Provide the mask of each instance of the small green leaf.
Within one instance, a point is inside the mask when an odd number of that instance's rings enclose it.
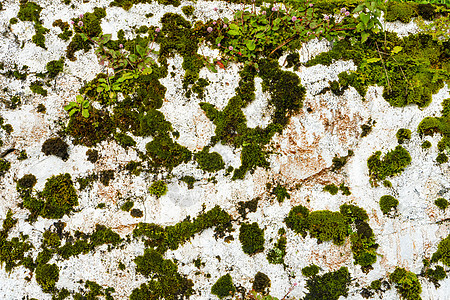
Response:
[[[129,59],[132,63],[136,63],[137,59],[137,56],[135,54],[131,54],[129,57]]]
[[[239,26],[237,26],[237,25],[233,23],[234,24],[230,24],[230,26],[229,26],[231,30],[234,30],[239,31]]]
[[[361,35],[361,40],[363,43],[367,40],[370,35],[371,34],[367,32],[363,32]]]
[[[151,67],[148,67],[144,68],[144,69],[142,73],[144,75],[148,75],[152,73],[152,69]]]
[[[73,109],[69,111],[69,116],[71,116],[78,112],[78,109]]]
[[[400,50],[401,52],[403,48],[400,46],[395,46],[391,52],[392,54],[396,54],[400,52]]]
[[[86,34],[82,33],[80,33],[80,35],[83,39],[84,41],[88,40],[88,38]]]
[[[145,50],[145,48],[139,45],[137,45],[136,48],[137,52],[139,53],[141,57],[144,57],[146,55]]]
[[[229,30],[228,33],[230,35],[240,35],[240,32],[235,30]]]
[[[102,88],[104,87],[99,86],[97,88],[97,92],[101,93],[101,91],[102,93],[104,89]]]
[[[77,95],[76,97],[76,101],[79,103],[82,103],[83,99],[84,100],[83,96],[79,95]]]
[[[247,47],[250,51],[253,51],[256,47],[255,42],[252,40],[247,40],[245,43]]]
[[[82,115],[84,118],[88,118],[89,116],[89,111],[87,109],[83,109],[82,111]]]
[[[367,63],[372,63],[377,62],[381,60],[381,58],[369,58],[371,59],[367,59]]]

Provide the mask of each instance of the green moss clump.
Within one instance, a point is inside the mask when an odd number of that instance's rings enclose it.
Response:
[[[153,140],[146,145],[147,154],[148,154],[155,166],[162,166],[170,170],[182,163],[187,163],[191,159],[192,153],[187,148],[182,146],[175,142],[167,135],[158,136]]]
[[[196,179],[192,176],[184,176],[180,178],[180,180],[186,183],[188,187],[188,189],[192,189],[194,188],[194,184],[196,181]]]
[[[436,262],[440,261],[445,265],[449,267],[450,267],[450,235],[448,235],[448,236],[439,242],[437,251],[432,255],[431,263],[432,262]]]
[[[137,218],[142,218],[143,216],[143,212],[139,209],[131,209],[130,214],[132,217]]]
[[[45,201],[44,205],[38,213],[40,215],[45,218],[53,219],[57,219],[61,218],[65,214],[67,214],[73,210],[73,207],[78,205],[78,197],[71,178],[70,174],[66,173],[50,177],[52,178],[47,179],[44,190],[41,192],[41,196]],[[32,211],[33,207],[26,207]]]
[[[182,12],[188,17],[192,15],[194,11],[195,10],[193,6],[189,5],[187,6],[183,6],[182,8]]]
[[[436,158],[436,162],[440,164],[442,164],[448,162],[448,156],[444,153],[439,153],[437,157]]]
[[[81,144],[90,147],[94,146],[102,141],[109,139],[114,128],[114,124],[108,114],[107,114],[94,108],[90,110],[90,114],[89,118],[85,118],[79,113],[73,114],[70,118],[69,122],[66,129],[66,133],[74,138],[72,143],[75,145]]]
[[[154,182],[153,182],[149,189],[150,194],[155,196],[158,198],[166,194],[168,190],[167,186],[165,182],[161,180],[159,180]]]
[[[272,249],[268,252],[267,257],[268,262],[272,264],[284,264],[284,258],[286,254],[286,251],[287,239],[283,234],[277,241]]]
[[[432,145],[430,141],[424,141],[421,145],[421,146],[423,149],[427,149],[431,148]]]
[[[46,71],[47,69],[48,73],[49,78],[55,78],[59,73],[63,71],[64,63],[62,59],[58,60],[55,60],[48,62],[46,66]]]
[[[90,248],[94,248],[100,245],[106,244],[110,244],[114,246],[119,244],[122,240],[118,234],[113,231],[109,228],[103,225],[96,224],[95,230],[90,236]]]
[[[40,22],[40,13],[42,9],[39,5],[33,2],[27,2],[20,5],[20,8],[17,16],[21,21],[25,21]]]
[[[127,201],[123,204],[122,205],[120,208],[122,211],[126,211],[126,212],[130,211],[133,207],[134,206],[134,202],[130,200]]]
[[[314,276],[306,280],[306,288],[309,290],[304,299],[305,300],[338,300],[340,296],[346,297],[348,293],[351,277],[346,267],[342,267],[338,270],[333,272],[326,273],[320,276]]]
[[[219,278],[216,282],[212,287],[211,289],[211,293],[217,296],[221,299],[226,297],[229,296],[233,296],[236,291],[236,289],[229,274],[226,274]]]
[[[320,269],[317,265],[313,264],[312,265],[302,268],[301,272],[303,276],[308,277],[313,277],[317,275],[319,273]]]
[[[290,199],[290,195],[287,191],[286,187],[283,186],[279,184],[277,184],[277,186],[273,188],[272,192],[271,193],[276,196],[277,199],[279,203],[282,203],[286,198],[289,199]]]
[[[10,166],[11,168],[11,163],[8,161],[2,158],[0,158],[0,176],[3,176],[8,170],[9,172]]]
[[[134,259],[136,266],[136,271],[151,279],[147,284],[143,284],[138,288],[133,290],[130,299],[134,299],[138,300],[148,299],[148,295],[153,295],[157,299],[163,299],[174,300],[189,297],[193,292],[193,282],[184,276],[178,273],[178,268],[176,264],[169,259],[165,260],[161,254],[150,248],[146,248],[143,256],[139,256]]]
[[[59,269],[57,265],[55,264],[41,264],[39,265],[38,265],[35,272],[36,276],[36,280],[38,284],[39,284],[44,292],[49,293],[54,292],[56,283],[59,279]]]
[[[99,152],[97,150],[89,149],[86,152],[87,160],[93,164],[96,163],[99,158]]]
[[[392,196],[388,195],[385,195],[380,198],[380,203],[379,201],[380,208],[383,213],[384,214],[388,214],[394,207],[394,209],[398,206],[399,202],[397,199]]]
[[[403,23],[409,23],[414,16],[415,18],[418,14],[417,10],[417,6],[415,3],[409,2],[405,3],[393,1],[389,2],[387,6],[387,10],[385,16],[385,20],[388,22],[393,22],[398,20],[402,22]]]
[[[20,190],[30,189],[33,188],[37,181],[35,176],[32,174],[27,174],[25,175],[17,181],[17,189]]]
[[[216,152],[209,153],[209,147],[204,147],[202,150],[194,155],[199,165],[199,168],[205,171],[210,172],[216,172],[222,169],[224,169],[224,165],[225,165],[222,158],[220,154]]]
[[[383,180],[390,176],[394,176],[402,172],[411,162],[411,157],[407,150],[400,146],[397,146],[394,150],[388,151],[382,159],[380,159],[382,153],[379,151],[375,152],[372,156],[369,157],[367,163],[369,170],[369,174],[371,179],[371,183],[375,185],[378,180]]]
[[[45,97],[46,95],[47,97],[47,90],[46,90],[42,87],[43,85],[43,83],[38,81],[35,81],[30,84],[30,88],[33,93],[39,94]]]
[[[339,245],[343,244],[348,233],[348,227],[343,216],[338,212],[332,212],[325,210],[320,211],[315,211],[310,213],[308,217],[309,230],[311,237],[317,238],[319,242],[332,240],[334,244]]]
[[[58,234],[49,230],[46,230],[43,235],[43,244],[42,242],[43,247],[48,247],[54,249],[58,248],[61,244],[61,240],[58,235]]]
[[[338,193],[339,189],[338,185],[337,187],[334,183],[332,184],[327,185],[322,189],[327,192],[328,192],[332,195],[336,195]]]
[[[104,186],[108,186],[111,180],[114,180],[114,170],[104,170],[100,172],[99,180]]]
[[[439,198],[434,202],[436,206],[443,210],[445,210],[449,205],[448,200],[447,200],[444,198]]]
[[[251,255],[257,253],[264,251],[264,230],[259,228],[258,224],[255,222],[251,224],[242,224],[240,228],[239,239],[241,243],[244,253]]]
[[[64,142],[61,138],[57,137],[55,138],[51,138],[46,140],[43,144],[41,150],[45,155],[54,155],[60,158],[65,161],[67,160],[69,156],[68,151],[68,144]]]
[[[257,291],[255,292],[266,294],[271,285],[271,281],[269,277],[265,274],[261,272],[257,272],[254,278],[252,286],[252,290]]]
[[[422,291],[420,282],[415,274],[402,268],[397,267],[394,272],[390,274],[389,279],[395,286],[398,292],[403,299],[410,300],[417,300],[422,299],[420,295]]]
[[[437,265],[435,268],[435,269],[430,268],[426,270],[425,275],[426,277],[438,287],[439,286],[438,281],[445,279],[447,276],[447,274],[445,270],[442,266]]]
[[[397,131],[396,136],[399,144],[403,144],[406,141],[411,139],[411,130],[403,128],[402,128]]]

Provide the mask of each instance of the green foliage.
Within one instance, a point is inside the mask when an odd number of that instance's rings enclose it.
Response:
[[[338,300],[340,296],[346,297],[348,293],[351,277],[346,267],[342,267],[338,270],[333,272],[326,273],[320,276],[314,276],[306,280],[306,288],[309,290],[304,299],[305,300]]]
[[[222,169],[224,169],[224,165],[225,165],[222,158],[220,154],[216,152],[209,153],[209,147],[204,147],[202,151],[199,152],[194,155],[199,165],[199,168],[205,171],[210,172],[216,172]]]
[[[227,273],[228,274],[224,275],[218,279],[211,289],[211,293],[217,296],[221,299],[225,297],[234,295],[236,291],[236,289],[232,281],[232,280],[231,276]]]
[[[147,153],[152,160],[153,163],[157,166],[162,166],[170,170],[182,163],[187,163],[191,158],[192,154],[186,147],[182,146],[175,142],[167,135],[155,137],[151,142],[147,143],[146,147]]]
[[[285,236],[281,236],[274,245],[274,248],[273,248],[268,252],[267,257],[268,262],[272,264],[284,264],[284,258],[286,254],[286,251],[287,239]]]
[[[445,265],[450,267],[450,235],[448,236],[439,242],[437,251],[432,255],[432,257],[431,261],[434,262],[440,261]]]
[[[37,181],[35,176],[32,174],[27,174],[25,175],[17,181],[17,189],[20,190],[25,189],[29,189],[33,188]]]
[[[55,264],[41,264],[39,265],[38,265],[35,271],[37,284],[38,283],[39,284],[44,292],[49,293],[54,291],[56,283],[59,279],[59,269],[57,265]]]
[[[379,151],[376,152],[371,156],[369,158],[367,162],[372,185],[376,185],[377,181],[386,179],[387,177],[394,176],[400,173],[409,165],[411,161],[411,157],[407,150],[400,146],[397,146],[394,150],[388,151],[382,159],[380,159],[382,153]]]
[[[431,148],[432,145],[430,141],[424,141],[421,145],[421,146],[423,149],[427,149]]]
[[[411,138],[411,130],[403,128],[402,128],[397,131],[396,136],[399,144],[403,144],[406,140],[410,140]]]
[[[381,197],[379,202],[380,208],[383,213],[384,214],[388,214],[394,207],[394,209],[398,206],[399,202],[399,201],[392,196],[388,195],[385,195]]]
[[[264,251],[264,230],[259,228],[258,224],[255,222],[251,224],[247,224],[243,223],[240,228],[239,237],[244,253],[251,255],[257,253]]]
[[[269,277],[265,274],[261,272],[257,272],[254,278],[252,286],[252,290],[253,290],[256,292],[265,294],[270,287],[271,286],[271,282]]]
[[[436,158],[436,162],[439,162],[437,163],[442,164],[448,162],[448,156],[444,153],[439,153],[437,157]]]
[[[189,5],[188,6],[184,6],[182,7],[182,11],[185,15],[189,17],[190,15],[191,17],[194,11],[195,10],[193,6]]]
[[[361,33],[361,42],[364,43],[366,42],[370,35],[379,33],[383,28],[381,23],[378,19],[381,17],[380,2],[376,1],[371,1],[367,0],[361,3],[354,9],[353,14],[359,13],[357,20],[358,24],[356,26],[356,32]]]
[[[434,203],[435,203],[436,206],[443,210],[445,210],[449,205],[448,200],[447,200],[444,198],[439,198],[437,199],[436,199]]]
[[[150,194],[155,196],[158,198],[166,194],[168,190],[167,186],[165,182],[161,180],[159,180],[154,182],[153,182],[149,189]]]
[[[68,105],[64,106],[64,109],[69,112],[69,116],[71,116],[78,113],[81,113],[84,118],[88,118],[89,116],[90,104],[89,99],[85,98],[82,97],[84,96],[78,95],[76,97],[76,101],[71,101]]]
[[[394,272],[390,274],[389,279],[395,286],[398,292],[403,299],[412,300],[418,300],[422,299],[420,295],[422,291],[420,282],[415,274],[402,268],[397,267]]]
[[[57,137],[55,138],[51,138],[46,140],[43,144],[41,150],[45,155],[54,155],[60,158],[65,161],[67,160],[69,156],[68,151],[68,144],[64,142],[61,138]]]
[[[286,198],[289,199],[290,199],[290,195],[287,191],[286,187],[283,186],[279,184],[275,187],[274,187],[271,193],[275,195],[279,203],[282,203]]]
[[[319,273],[320,269],[317,265],[313,264],[302,268],[301,272],[303,276],[308,277],[313,277],[317,275]]]
[[[3,176],[8,170],[9,172],[10,166],[11,168],[11,163],[8,161],[2,158],[0,158],[0,176]]]

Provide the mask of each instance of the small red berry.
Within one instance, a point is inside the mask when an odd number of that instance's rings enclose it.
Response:
[[[237,52],[239,53],[237,54],[241,56],[243,54],[241,52]]]

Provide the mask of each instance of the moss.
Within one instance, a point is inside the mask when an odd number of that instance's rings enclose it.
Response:
[[[448,201],[444,198],[439,198],[437,199],[436,199],[434,203],[435,203],[436,206],[443,210],[445,210],[448,206],[449,205]]]
[[[104,203],[99,203],[96,208],[101,209],[102,209],[106,208],[106,204]]]
[[[19,154],[17,158],[19,161],[23,160],[28,159],[28,156],[26,150],[21,150],[19,153]]]
[[[308,219],[310,211],[305,207],[301,205],[297,206],[294,206],[290,211],[288,215],[285,219],[284,222],[286,223],[287,227],[291,229],[298,234],[300,234],[304,237],[306,237],[307,233],[307,229],[308,231],[309,229]]]
[[[8,170],[9,172],[10,166],[11,168],[11,163],[8,161],[2,158],[0,158],[0,176],[3,176]]]
[[[257,272],[254,278],[252,286],[252,290],[257,291],[255,292],[266,294],[271,285],[271,282],[269,277],[265,274],[261,272]]]
[[[439,153],[437,157],[436,158],[436,162],[440,164],[442,164],[448,162],[448,156],[444,153]]]
[[[99,152],[97,150],[89,149],[86,152],[87,160],[92,163],[96,163],[99,158]]]
[[[393,273],[389,275],[389,279],[395,286],[398,292],[403,299],[412,300],[416,300],[421,299],[420,295],[422,291],[420,282],[415,274],[411,272],[407,271],[403,268],[397,267]]]
[[[268,262],[272,264],[284,264],[284,258],[286,254],[286,250],[287,240],[286,238],[283,234],[277,241],[272,249],[268,252],[267,257]]]
[[[380,157],[382,153],[378,151],[368,158],[367,164],[369,169],[369,174],[371,178],[371,183],[376,184],[377,180],[383,180],[390,176],[394,176],[400,173],[409,165],[411,161],[411,157],[407,150],[400,146],[397,146],[394,150],[388,151],[381,161]]]
[[[126,212],[130,211],[133,207],[134,206],[134,202],[130,200],[127,201],[123,204],[122,204],[120,208],[122,211],[126,211]]]
[[[133,138],[125,134],[121,133],[117,133],[113,135],[117,143],[124,148],[132,147],[136,145],[136,143]]]
[[[43,235],[43,244],[42,242],[43,247],[48,247],[52,249],[54,249],[58,248],[61,244],[61,240],[57,233],[53,232],[49,231],[51,230],[46,230]]]
[[[104,170],[100,172],[99,179],[101,183],[105,186],[108,186],[111,180],[114,180],[115,175],[114,174],[114,170]]]
[[[427,149],[431,148],[432,145],[430,141],[424,141],[421,145],[421,146],[423,149]]]
[[[79,190],[81,191],[87,188],[87,187],[91,187],[93,183],[94,182],[98,180],[98,175],[94,173],[83,177],[76,178],[79,185]]]
[[[166,194],[168,190],[167,186],[165,182],[161,180],[159,180],[154,182],[153,182],[149,189],[150,194],[155,196],[158,198]]]
[[[342,267],[338,270],[333,272],[326,273],[320,276],[314,276],[306,280],[306,288],[308,289],[308,293],[305,295],[304,300],[338,300],[340,296],[347,297],[351,278],[350,274],[346,267]]]
[[[46,66],[46,71],[47,69],[48,73],[49,78],[55,78],[59,73],[63,71],[64,63],[62,59],[58,60],[55,60],[48,62]]]
[[[344,218],[340,213],[323,210],[324,211],[315,211],[309,214],[308,218],[309,230],[311,237],[317,238],[319,242],[332,240],[335,245],[341,245],[345,242],[345,238],[348,234],[347,225]]]
[[[195,10],[193,6],[189,5],[187,6],[183,6],[181,9],[184,14],[188,17],[189,17],[193,14],[194,10]]]
[[[194,155],[199,165],[199,168],[207,172],[216,172],[222,169],[224,169],[224,165],[225,165],[222,158],[220,154],[216,152],[209,153],[209,147],[204,147],[202,150]]]
[[[438,266],[435,267],[435,269],[430,268],[426,270],[425,276],[432,282],[436,285],[438,285],[438,281],[443,280],[447,277],[447,274],[444,268],[443,267],[438,265]]]
[[[282,203],[286,198],[289,199],[290,199],[290,195],[285,187],[278,184],[272,191],[271,193],[275,195],[279,203]]]
[[[45,113],[46,111],[46,107],[42,104],[38,104],[37,108],[36,109],[37,112],[41,113]]]
[[[351,193],[349,187],[345,186],[344,183],[341,183],[339,187],[339,189],[342,193],[343,195],[347,196],[351,195]]]
[[[193,189],[194,185],[194,184],[196,181],[196,179],[192,176],[184,176],[180,178],[180,180],[186,183],[188,187],[188,189]]]
[[[227,274],[220,277],[212,287],[211,289],[211,293],[217,296],[221,299],[226,297],[229,296],[233,296],[236,291],[236,289],[233,283],[231,276],[227,273]]]
[[[6,125],[2,125],[1,127],[7,134],[11,134],[13,132],[13,128],[11,124],[4,124]]]
[[[103,225],[96,224],[95,230],[90,237],[90,244],[91,248],[97,247],[97,246],[105,244],[110,244],[114,246],[119,244],[122,240],[119,235],[110,229]]]
[[[431,263],[432,262],[436,262],[440,261],[446,266],[450,267],[450,235],[448,235],[448,236],[439,242],[437,251],[432,255]]]
[[[11,25],[17,24],[18,23],[18,19],[14,17],[10,19],[9,22]]]
[[[139,218],[143,217],[143,212],[139,209],[131,209],[130,214],[131,216],[135,218]]]
[[[155,109],[151,109],[146,112],[146,114],[139,118],[140,123],[139,134],[141,136],[154,136],[152,137],[167,135],[167,133],[173,130],[170,122],[166,121],[164,115],[159,111]]]
[[[59,278],[59,269],[57,265],[55,264],[41,264],[39,265],[38,265],[35,272],[36,276],[36,280],[38,284],[39,284],[44,292],[49,293],[53,292],[55,288],[56,282],[58,282]]]
[[[66,50],[66,56],[69,60],[74,61],[76,60],[75,55],[76,52],[80,50],[84,50],[86,52],[90,50],[92,46],[91,45],[89,41],[85,41],[79,33],[78,33],[73,36],[73,37]]]
[[[187,163],[191,158],[192,154],[187,148],[180,145],[172,140],[169,136],[164,135],[162,136],[158,136],[153,140],[146,145],[147,153],[155,166],[161,166],[171,170],[175,167],[182,163]]]
[[[340,170],[344,167],[348,160],[353,154],[353,152],[352,150],[348,150],[348,155],[346,156],[339,157],[336,155],[332,160],[332,165],[331,170],[332,172],[336,172]]]
[[[20,8],[17,17],[22,21],[30,21],[39,23],[40,21],[40,13],[42,9],[39,5],[33,2],[25,2],[20,5]]]
[[[130,161],[125,165],[125,169],[132,174],[136,176],[138,176],[141,174],[142,170],[142,163],[140,162],[134,161]]]
[[[301,269],[301,272],[303,276],[308,277],[313,277],[317,275],[319,273],[320,269],[317,265],[313,264],[311,265],[310,265]]]
[[[35,176],[32,174],[27,174],[25,175],[17,181],[17,189],[29,189],[33,188],[37,181]]]
[[[385,16],[385,20],[388,22],[393,22],[398,20],[402,22],[403,23],[408,23],[412,20],[410,19],[418,15],[417,10],[417,5],[413,3],[409,2],[408,3],[404,3],[393,1],[392,1],[387,4],[387,10]]]
[[[332,184],[327,185],[322,189],[327,192],[328,192],[332,195],[336,195],[338,193],[339,189],[338,185],[337,187],[334,183]]]
[[[58,27],[61,29],[62,33],[58,34],[58,37],[65,41],[68,41],[72,35],[73,33],[70,29],[68,22],[64,22],[60,19],[56,19],[52,24],[52,26],[57,27]],[[62,72],[62,69],[61,70]]]
[[[43,144],[41,150],[45,155],[53,155],[58,157],[65,161],[69,158],[68,149],[68,145],[61,138],[57,137],[55,138],[51,138],[46,140]]]
[[[72,182],[70,174],[66,173],[55,176],[53,176],[47,180],[44,189],[41,193],[41,197],[46,201],[41,211],[37,212],[44,218],[57,219],[61,218],[65,214],[67,214],[73,210],[73,207],[78,205],[78,197]]]
[[[118,269],[122,271],[124,271],[126,268],[125,264],[122,263],[124,262],[119,261],[118,265]]]
[[[70,118],[69,122],[66,129],[66,133],[73,137],[73,144],[76,145],[81,144],[90,147],[94,146],[102,141],[109,139],[111,135],[114,125],[109,115],[101,111],[97,110],[94,107],[90,112],[89,118],[84,118],[81,113],[77,114],[73,114]]]
[[[380,203],[379,201],[380,208],[383,213],[384,214],[388,214],[394,207],[394,209],[398,206],[399,202],[399,201],[392,196],[388,195],[387,195],[380,197]]]
[[[244,253],[251,255],[257,253],[264,251],[264,230],[260,229],[257,223],[255,222],[251,224],[242,224],[240,228],[239,237]]]
[[[161,254],[150,248],[146,248],[143,256],[139,256],[134,259],[136,266],[136,271],[147,277],[152,279],[146,284],[142,284],[139,289],[134,289],[131,294],[130,299],[148,299],[148,295],[154,295],[155,299],[161,299],[174,300],[189,297],[193,292],[193,282],[184,276],[178,273],[178,268],[176,264],[169,259],[165,260]]]
[[[12,109],[17,109],[22,104],[20,96],[17,95],[12,97],[11,96],[10,100],[5,103],[7,107],[7,108]]]
[[[32,42],[36,44],[38,46],[44,49],[47,49],[45,45],[45,38],[44,34],[45,34],[50,31],[49,30],[38,23],[35,23],[34,27],[36,32],[36,34],[32,36]]]
[[[396,136],[399,144],[403,144],[406,141],[411,139],[411,130],[403,128],[402,128],[397,131]]]
[[[39,94],[45,97],[46,95],[47,97],[47,90],[46,90],[42,87],[43,85],[43,83],[38,81],[35,81],[30,84],[30,88],[33,93]]]

